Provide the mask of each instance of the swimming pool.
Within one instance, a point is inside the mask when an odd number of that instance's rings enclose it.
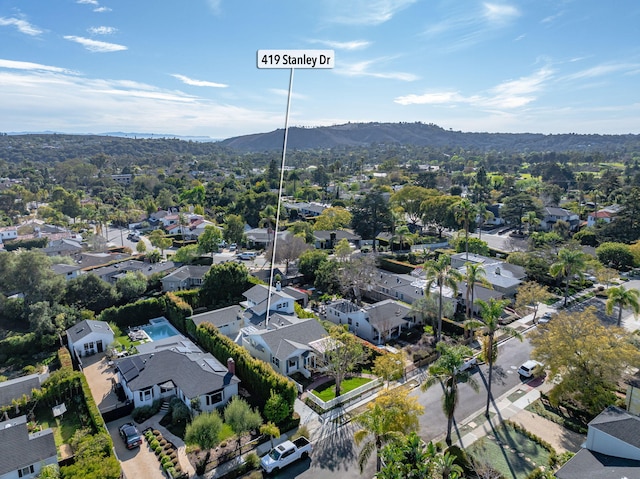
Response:
[[[170,337],[175,336],[181,334],[166,320],[157,320],[152,322],[148,325],[142,327],[142,328],[152,341],[156,341]]]

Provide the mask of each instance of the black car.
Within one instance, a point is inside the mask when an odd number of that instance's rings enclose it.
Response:
[[[141,445],[142,443],[142,438],[138,430],[133,423],[126,423],[119,427],[119,432],[125,444],[128,449],[132,449]]]

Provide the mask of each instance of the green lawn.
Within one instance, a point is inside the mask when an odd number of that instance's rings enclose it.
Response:
[[[77,429],[83,428],[80,419],[80,412],[73,401],[64,403],[67,407],[67,411],[62,417],[54,418],[51,408],[44,406],[40,406],[35,410],[36,419],[36,423],[44,429],[51,428],[53,431],[54,438],[57,448],[64,444],[69,443],[71,438]]]
[[[325,402],[335,398],[335,384],[334,380],[329,382],[325,383],[312,391],[312,393]],[[355,377],[344,380],[341,385],[341,394],[344,394],[371,381],[371,378],[361,377]]]
[[[503,425],[495,429],[495,434],[491,434],[477,441],[467,448],[466,452],[480,461],[488,464],[502,473],[506,479],[525,479],[537,466],[547,466],[550,454],[546,449],[509,425]]]

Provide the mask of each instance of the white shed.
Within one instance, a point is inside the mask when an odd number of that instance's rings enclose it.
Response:
[[[107,322],[92,320],[84,320],[79,323],[66,330],[69,350],[77,358],[103,352],[114,340],[114,333]]]

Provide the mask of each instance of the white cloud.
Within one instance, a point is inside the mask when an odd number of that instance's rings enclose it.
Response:
[[[192,79],[186,76],[179,74],[172,74],[172,76],[186,84],[192,86],[206,87],[221,88],[225,88],[229,86],[227,84],[217,83],[208,81]]]
[[[0,26],[15,26],[19,32],[32,36],[40,35],[43,31],[24,20],[16,18],[12,18],[0,17]]]
[[[137,82],[122,80],[95,79],[50,71],[0,70],[0,131],[26,131],[53,130],[77,133],[99,133],[107,131],[152,131],[159,134],[204,135],[222,139],[248,131],[263,131],[280,127],[282,122],[282,109],[272,112],[220,103],[201,97]]]
[[[127,46],[112,43],[104,42],[76,36],[64,36],[64,39],[78,43],[84,46],[88,50],[94,52],[111,52],[127,50],[129,48]]]
[[[395,14],[416,2],[418,0],[351,0],[347,1],[341,0],[332,0],[327,2],[327,14],[329,22],[351,25],[378,25],[386,22],[392,19]]]
[[[419,77],[410,73],[400,72],[371,71],[371,67],[380,64],[385,61],[379,59],[377,60],[371,60],[348,64],[343,64],[340,68],[336,68],[334,71],[338,74],[355,77],[360,76],[387,79],[394,79],[404,81],[415,81]]]
[[[494,23],[504,23],[509,21],[521,15],[518,9],[510,5],[503,4],[487,3],[483,3],[484,10],[483,15],[489,22]]]
[[[564,79],[569,80],[575,80],[598,77],[609,75],[616,73],[626,73],[637,74],[640,67],[640,63],[608,63],[599,65],[565,76]]]
[[[96,0],[77,0],[77,3],[80,4],[86,4],[95,5],[99,5],[98,1]]]
[[[334,49],[345,50],[355,50],[364,49],[370,46],[371,42],[363,40],[359,40],[343,42],[338,41],[324,40],[310,40],[311,43],[321,44],[329,47]]]
[[[271,93],[278,96],[287,98],[289,94],[289,90],[285,89],[277,89],[274,88],[267,90]],[[309,97],[305,95],[292,92],[292,98],[296,99],[297,100],[305,100]]]
[[[99,7],[92,10],[95,12],[101,13],[105,12],[109,12],[113,10],[112,9],[107,7]]]
[[[469,101],[457,92],[453,91],[443,91],[445,92],[426,93],[421,95],[411,94],[404,96],[397,97],[394,102],[402,105],[423,104],[445,104],[465,102]]]
[[[550,68],[544,67],[528,76],[513,80],[506,81],[494,87],[483,93],[465,96],[456,91],[449,90],[440,92],[432,92],[419,95],[413,94],[397,97],[394,102],[402,105],[425,104],[432,104],[452,106],[464,104],[484,109],[499,110],[520,108],[536,100],[537,95],[543,88],[546,82],[552,78],[553,72]]]
[[[0,68],[12,69],[17,70],[26,70],[48,72],[64,73],[69,74],[73,74],[76,73],[70,70],[58,67],[28,62],[0,59]]]
[[[98,35],[107,35],[115,33],[117,29],[113,27],[104,26],[101,26],[97,27],[91,27],[86,30],[90,33]]]

